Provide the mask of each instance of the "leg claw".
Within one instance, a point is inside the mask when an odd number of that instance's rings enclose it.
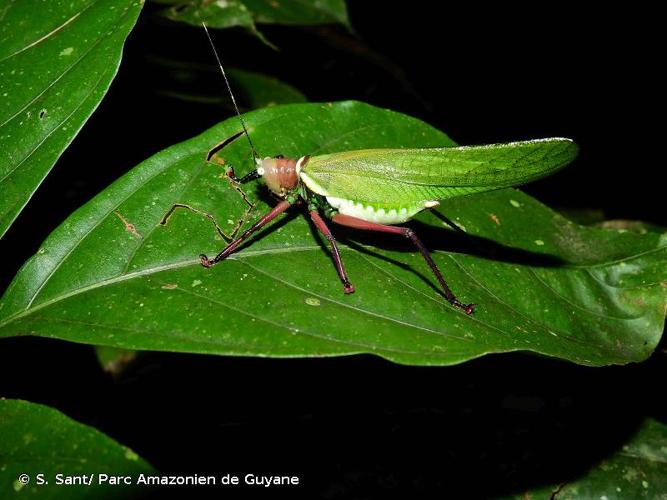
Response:
[[[460,306],[467,315],[472,315],[476,307],[476,304],[461,304]]]
[[[452,305],[464,311],[467,315],[471,315],[474,311],[476,307],[476,304],[464,304],[455,299],[449,303],[453,304]]]
[[[213,264],[213,262],[204,254],[202,254],[198,257],[200,257],[200,261],[202,266],[206,268],[210,268]]]

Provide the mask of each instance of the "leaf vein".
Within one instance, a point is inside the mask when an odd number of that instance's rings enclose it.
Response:
[[[244,261],[242,262],[256,271],[261,273],[274,280],[284,284],[290,287],[308,294],[313,295],[341,307],[353,310],[362,314],[365,314],[379,318],[389,322],[395,323],[412,328],[423,331],[443,337],[448,337],[457,340],[464,340],[469,341],[469,339],[464,339],[454,335],[399,320],[376,312],[350,305],[322,295],[314,293],[310,290],[307,290],[295,284],[282,279]]]

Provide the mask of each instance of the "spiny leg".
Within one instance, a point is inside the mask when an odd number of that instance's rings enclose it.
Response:
[[[249,200],[246,194],[237,182],[231,177],[227,176],[231,186],[237,191],[247,205],[247,207],[240,219],[238,220],[236,225],[232,233],[231,239],[235,238],[237,234],[244,224],[245,224],[254,208],[255,208],[254,204]]]
[[[230,243],[219,253],[213,259],[209,259],[205,254],[200,255],[200,259],[203,266],[208,268],[216,264],[234,252],[235,249],[255,232],[261,228],[290,207],[291,203],[287,200],[283,200],[268,213],[262,217],[239,237]]]
[[[247,220],[254,207],[254,205],[240,186],[242,184],[255,179],[259,177],[255,170],[242,178],[238,178],[235,174],[233,166],[227,165],[224,159],[218,156],[218,153],[226,146],[241,136],[244,132],[240,132],[223,141],[210,150],[206,158],[206,162],[224,167],[225,171],[224,175],[230,183],[230,184],[239,194],[248,206],[243,215],[238,221],[229,239],[233,239]]]
[[[250,201],[248,197],[241,187],[241,184],[244,184],[254,180],[260,178],[261,176],[256,169],[240,178],[236,176],[233,165],[228,165],[225,169],[225,175],[233,188],[237,191],[248,206],[242,217],[239,221],[233,233],[233,238],[245,223],[247,221],[248,217],[254,208],[254,204]],[[208,160],[210,161],[216,157],[214,156]]]
[[[382,232],[401,235],[411,240],[420,252],[430,268],[443,290],[446,299],[454,306],[461,309],[467,314],[472,314],[476,304],[463,304],[457,299],[447,284],[437,266],[426,248],[416,235],[412,229],[403,227],[384,225],[370,222],[351,216],[340,214],[335,214],[332,219],[335,223],[352,228],[366,230]]]
[[[309,212],[312,220],[320,232],[324,235],[331,245],[332,254],[337,272],[343,284],[345,293],[349,294],[354,292],[354,287],[348,280],[336,241],[333,235],[322,218],[316,210],[312,210]]]

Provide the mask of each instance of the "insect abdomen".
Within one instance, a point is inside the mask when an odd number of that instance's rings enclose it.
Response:
[[[392,206],[385,204],[368,203],[329,196],[326,196],[327,202],[341,214],[359,218],[366,221],[383,224],[397,224],[405,222],[424,209],[436,206],[440,203],[436,201],[426,201],[400,206]]]

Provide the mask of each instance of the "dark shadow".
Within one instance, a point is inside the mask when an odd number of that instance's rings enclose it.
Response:
[[[537,267],[557,267],[566,264],[563,260],[555,256],[537,253],[507,246],[485,237],[471,235],[460,230],[449,231],[441,228],[437,228],[417,221],[411,221],[403,225],[412,228],[419,237],[431,251],[436,250],[466,254],[500,262],[529,265]],[[351,229],[334,224],[333,229],[335,233],[340,235],[341,239],[358,241],[365,245],[382,247],[396,251],[407,251],[414,252],[414,247],[406,240],[399,236]]]
[[[0,358],[0,394],[48,404],[83,423],[94,426],[146,458],[164,474],[282,474],[299,475],[302,484],[297,488],[260,490],[244,486],[234,489],[197,487],[196,497],[260,498],[468,498],[492,498],[571,481],[616,452],[632,437],[645,415],[667,422],[664,404],[650,381],[663,380],[667,373],[664,355],[657,354],[646,363],[624,367],[588,368],[540,357],[517,354],[487,357],[448,369],[400,366],[372,356],[287,360],[158,353],[145,353],[114,379],[101,372],[91,347],[52,340],[26,337],[4,340]],[[169,488],[159,498],[181,498],[184,490]],[[34,377],[34,366],[49,376]]]
[[[403,225],[412,228],[431,251],[438,250],[465,254],[496,261],[540,267],[558,267],[567,263],[558,257],[507,246],[487,238],[466,233],[452,221],[438,212],[432,211],[434,215],[451,227],[453,232],[413,220]],[[364,248],[355,242],[368,246],[375,246],[394,251],[415,252],[415,247],[401,236],[354,229],[338,225],[327,219],[327,223],[337,240],[365,254],[371,254],[393,264],[405,268],[409,267],[391,258],[372,253],[368,248]],[[252,195],[253,199],[259,199],[270,205],[275,205],[277,201],[264,187],[261,183],[257,183]],[[254,238],[262,234],[271,234],[273,226],[280,227],[295,217],[291,215],[280,219],[260,231]],[[289,208],[287,214],[298,213],[309,219],[306,208],[302,203]],[[314,236],[320,235],[315,228],[311,228]],[[257,214],[257,219],[264,214]],[[327,250],[329,245],[323,245]]]
[[[440,220],[446,224],[455,231],[461,235],[467,236],[467,233],[456,223],[440,212],[436,210],[432,210],[430,213]]]
[[[507,263],[528,265],[536,267],[558,267],[567,263],[557,256],[534,252],[518,248],[508,246],[488,238],[469,234],[454,225],[454,231],[449,231],[416,221],[412,221],[407,225],[413,228],[424,241],[430,249],[467,254],[478,257]],[[453,223],[437,212],[433,212],[438,218],[451,225]]]
[[[347,246],[362,254],[374,257],[380,259],[388,264],[411,272],[444,298],[443,292],[436,282],[434,276],[430,273],[425,261],[423,261],[423,265],[416,269],[414,267],[392,258],[374,251],[352,240],[345,238],[344,241]],[[407,248],[407,250],[414,252],[416,251],[409,241],[403,240]],[[350,281],[354,284],[354,276],[350,276]],[[400,237],[394,235],[394,238],[401,241]],[[445,274],[444,278],[447,282],[448,278]],[[334,230],[338,227],[337,225]]]

